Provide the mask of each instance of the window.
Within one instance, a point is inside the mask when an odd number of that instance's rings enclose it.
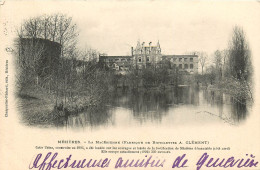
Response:
[[[139,62],[142,62],[142,60],[140,56],[138,59]]]
[[[109,62],[113,62],[113,59],[109,59]]]
[[[173,58],[172,61],[175,62],[176,62],[177,58]]]
[[[182,62],[182,58],[179,58],[179,62]]]
[[[147,62],[149,62],[150,61],[148,56],[147,58]]]
[[[186,69],[188,69],[188,64],[185,64],[184,67]]]
[[[128,58],[127,61],[130,61],[130,58]]]
[[[190,58],[190,62],[193,62],[193,58]]]
[[[187,62],[189,60],[186,58],[184,58],[184,61]]]
[[[182,69],[182,64],[179,64],[179,69]]]
[[[116,57],[115,61],[119,61],[118,57],[117,59]]]
[[[176,64],[173,64],[173,68],[176,68]]]
[[[125,59],[121,59],[121,61],[125,61]]]
[[[193,64],[190,64],[190,69],[193,69]]]

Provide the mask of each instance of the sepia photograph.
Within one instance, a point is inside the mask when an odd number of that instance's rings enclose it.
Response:
[[[18,101],[17,105],[22,123],[29,126],[75,128],[103,128],[111,126],[122,127],[144,126],[148,125],[174,127],[174,125],[220,123],[238,126],[246,120],[250,113],[254,99],[253,88],[253,78],[252,55],[245,25],[238,23],[227,23],[212,14],[206,17],[210,19],[192,17],[193,11],[183,18],[177,17],[183,10],[173,10],[176,8],[167,8],[163,11],[158,7],[158,13],[150,10],[148,5],[143,7],[137,6],[134,10],[128,6],[117,9],[103,7],[107,14],[101,18],[91,17],[91,15],[99,16],[99,10],[93,9],[94,14],[77,16],[77,11],[65,13],[43,13],[25,17],[15,28],[15,35],[13,53],[16,64],[16,93]],[[184,7],[188,10],[193,7]],[[122,14],[125,17],[117,17]],[[140,12],[147,9],[145,13]]]
[[[120,169],[185,169],[189,170],[224,169],[237,169],[254,170],[259,169],[260,148],[259,143],[260,136],[259,91],[260,38],[259,33],[260,1],[210,0],[197,1],[189,0],[132,0],[72,0],[61,1],[49,0],[0,0],[0,77],[1,93],[0,144],[0,153],[3,157],[0,169],[37,169],[41,170],[93,168]]]

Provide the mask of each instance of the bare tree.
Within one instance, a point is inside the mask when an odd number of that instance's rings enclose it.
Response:
[[[17,76],[17,84],[19,89],[21,90],[26,86],[30,84],[38,84],[39,77],[42,72],[38,69],[41,64],[41,58],[44,52],[44,45],[39,43],[38,41],[26,41],[26,45],[22,45],[20,39],[17,40],[17,45],[19,49],[16,54],[16,62],[19,72]]]
[[[195,52],[196,55],[198,55],[199,59],[198,58],[199,62],[200,65],[202,70],[201,69],[202,72],[202,76],[204,73],[204,68],[206,64],[208,57],[207,53],[203,52]]]
[[[29,20],[25,21],[25,23],[23,27],[25,31],[25,34],[27,37],[36,38],[40,37],[42,31],[41,24],[41,19],[40,17],[36,17],[34,18],[30,18]]]
[[[42,32],[40,33],[42,33],[41,37],[45,39],[49,39],[50,37],[50,33],[49,35],[50,25],[51,27],[50,22],[51,17],[47,15],[43,15],[40,20],[41,24]]]
[[[50,39],[51,41],[55,41],[56,40],[58,23],[58,14],[56,14],[51,16],[50,15],[50,19],[48,24],[49,28],[48,30],[50,35]]]
[[[75,25],[72,21],[72,17],[69,17],[63,14],[56,14],[52,15],[44,15],[37,17],[31,18],[25,21],[17,31],[19,38],[37,38],[48,39],[48,40],[60,43],[62,47],[62,54],[71,53],[72,50],[75,50],[76,43],[77,41],[76,39],[78,35],[76,23]]]
[[[51,15],[43,15],[25,20],[18,30],[17,28],[17,34],[20,40],[20,41],[26,39],[29,41],[31,38],[34,42],[35,39],[43,39],[59,43],[61,48],[55,50],[60,50],[60,58],[58,62],[57,69],[49,74],[45,74],[45,76],[42,76],[43,81],[50,85],[48,85],[49,93],[51,89],[51,84],[57,86],[53,88],[58,94],[59,88],[65,87],[64,88],[62,93],[67,93],[68,89],[72,89],[73,81],[68,81],[73,79],[74,74],[76,66],[74,61],[77,56],[77,52],[76,47],[78,33],[76,24],[73,23],[72,18],[66,15],[62,14],[55,14]],[[28,46],[33,51],[29,51],[33,54],[29,54],[28,49],[22,49],[28,51],[23,51],[27,55],[19,55],[20,67],[25,68],[25,66],[29,67],[28,62],[32,62],[31,57],[27,57],[32,55],[39,59],[42,58],[39,54],[43,51],[34,47]],[[30,63],[30,67],[34,68],[30,70],[34,72],[36,68],[43,67]],[[20,58],[24,56],[26,58]],[[67,60],[63,59],[66,58]],[[66,101],[66,94],[65,99]]]
[[[186,52],[187,55],[196,55],[198,56],[198,60],[199,64],[201,67],[202,76],[204,73],[204,69],[207,63],[208,57],[207,53],[203,51],[194,51],[192,52]]]
[[[222,61],[223,62],[222,67],[222,75],[223,77],[227,77],[228,64],[229,50],[225,49],[221,51]]]

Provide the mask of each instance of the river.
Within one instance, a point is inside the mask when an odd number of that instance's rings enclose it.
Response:
[[[155,90],[140,90],[132,91],[121,89],[119,89],[110,96],[102,106],[81,113],[76,115],[70,115],[63,123],[65,128],[75,129],[80,128],[84,130],[92,130],[111,127],[118,128],[126,128],[146,126],[161,127],[163,126],[168,127],[191,125],[200,126],[210,124],[228,124],[231,126],[236,126],[244,121],[250,111],[250,107],[245,104],[237,103],[232,97],[221,92],[207,90],[191,87],[178,87],[178,89],[169,89],[161,91]]]

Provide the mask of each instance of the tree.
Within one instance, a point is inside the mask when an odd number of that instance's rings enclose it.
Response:
[[[204,69],[207,63],[208,57],[207,53],[202,51],[195,51],[191,52],[186,52],[186,54],[191,55],[197,55],[198,57],[198,61],[201,67],[201,72],[203,76],[204,72]]]
[[[214,55],[214,59],[213,63],[215,64],[215,68],[216,74],[218,80],[221,80],[223,73],[223,61],[224,57],[221,51],[217,50],[218,51],[215,51]]]
[[[40,41],[41,42],[54,42],[60,45],[56,50],[59,54],[57,62],[53,63],[51,55],[47,61],[51,61],[47,64],[55,64],[55,70],[50,72],[47,76],[39,75],[39,73],[35,74],[35,70],[44,70],[40,68],[43,64],[38,62],[43,60],[42,54],[44,50],[34,46],[38,44],[28,45],[29,49],[23,49],[23,55],[18,55],[19,67],[27,74],[20,74],[20,77],[18,76],[18,82],[27,77],[29,80],[32,79],[30,75],[36,76],[38,85],[38,78],[42,78],[39,81],[43,82],[48,85],[49,92],[53,89],[57,94],[60,93],[64,94],[66,103],[66,93],[70,93],[72,91],[67,91],[74,88],[76,81],[74,81],[76,70],[76,64],[75,60],[78,54],[76,49],[76,45],[78,33],[76,24],[73,23],[72,19],[73,18],[63,14],[54,14],[52,15],[43,15],[27,19],[21,25],[17,32],[20,42],[25,39],[29,41],[36,42]],[[32,70],[29,72],[25,70]],[[22,43],[21,46],[25,46]],[[31,59],[33,56],[33,60]]]
[[[252,73],[251,54],[250,52],[248,43],[246,39],[245,34],[242,28],[237,26],[233,28],[233,34],[231,40],[229,44],[229,61],[228,59],[229,65],[229,72],[232,77],[239,80],[244,80],[248,81]]]
[[[206,73],[205,76],[208,82],[210,82],[211,85],[215,83],[216,77],[216,72],[217,72],[215,67],[212,65],[211,65],[206,69]]]
[[[206,53],[204,52],[199,52],[198,56],[199,54],[199,62],[201,66],[202,72],[202,76],[203,74],[205,65],[208,57]]]
[[[38,38],[41,34],[42,29],[41,26],[41,18],[39,17],[34,17],[36,18],[31,18],[26,21],[25,22],[22,28],[24,28],[25,34],[27,37],[34,38]]]
[[[17,82],[16,82],[20,91],[22,91],[23,87],[27,86],[31,84],[37,84],[38,86],[38,79],[41,74],[42,74],[44,69],[41,70],[40,67],[42,64],[42,59],[41,61],[44,51],[44,45],[36,41],[30,40],[32,41],[26,41],[26,45],[22,46],[21,47],[21,42],[18,38],[16,44],[19,49],[16,53],[16,62],[17,70],[18,68],[20,74],[16,75]]]
[[[18,37],[21,38],[31,38],[35,39],[36,38],[47,39],[54,42],[60,43],[62,49],[61,50],[61,56],[68,57],[70,57],[72,52],[75,51],[78,33],[76,23],[75,25],[72,21],[72,17],[68,17],[67,15],[61,14],[55,14],[51,15],[43,15],[25,20],[23,24],[21,25],[20,29],[17,29]]]

